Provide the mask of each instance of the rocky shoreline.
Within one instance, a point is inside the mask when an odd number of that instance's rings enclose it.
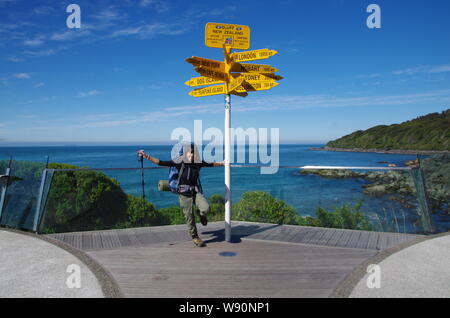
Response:
[[[325,178],[341,179],[348,178],[361,178],[369,182],[363,186],[363,194],[371,196],[398,195],[400,197],[389,197],[388,200],[395,200],[402,203],[406,206],[410,206],[410,200],[415,200],[416,192],[414,183],[408,171],[380,171],[358,172],[350,170],[326,169],[311,169],[309,170],[301,170],[299,174],[306,175],[316,175]],[[441,154],[425,159],[421,162],[421,168],[424,174],[429,202],[433,211],[444,211],[450,215],[450,156]]]
[[[316,148],[316,147],[309,148],[309,150],[316,151],[324,151],[347,152],[360,152],[373,153],[396,154],[407,154],[414,155],[418,154],[423,155],[446,154],[450,154],[450,151],[423,150],[412,150],[390,149],[375,149],[353,148],[334,148],[325,146],[325,147]]]

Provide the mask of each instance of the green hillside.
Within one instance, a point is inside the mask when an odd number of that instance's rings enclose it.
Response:
[[[381,125],[373,127],[364,131],[360,130],[335,140],[328,142],[326,146],[333,148],[349,148],[380,149],[387,150],[391,149],[408,150],[445,150],[450,151],[450,109],[439,113],[432,113],[400,124],[386,125]]]

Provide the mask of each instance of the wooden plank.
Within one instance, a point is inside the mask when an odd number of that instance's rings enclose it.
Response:
[[[387,248],[388,246],[388,235],[390,234],[384,233],[379,233],[379,238],[377,248],[381,250],[383,250]]]
[[[369,242],[370,232],[368,231],[362,231],[359,239],[356,246],[354,247],[361,249],[365,249],[367,248],[368,240]]]
[[[328,229],[325,234],[321,237],[321,239],[317,241],[317,245],[328,245],[328,242],[333,236],[337,230],[335,229]]]
[[[93,248],[92,233],[83,233],[82,236],[82,242],[83,250],[91,249]]]
[[[305,243],[308,244],[317,244],[320,240],[325,234],[325,233],[330,230],[323,228],[318,228],[316,232],[312,235],[311,236],[308,240],[305,240]]]
[[[335,246],[343,247],[347,247],[347,245],[350,239],[353,232],[349,230],[340,230],[344,233],[343,234],[337,242]]]
[[[317,228],[310,227],[306,227],[308,228],[303,228],[294,236],[289,240],[290,242],[301,243],[304,238],[307,238],[310,233],[315,233],[316,229]]]
[[[377,250],[379,235],[379,233],[377,232],[370,232],[367,246],[365,247],[368,249]]]
[[[346,247],[355,248],[358,244],[360,238],[363,232],[361,231],[352,231],[352,232]]]
[[[336,229],[336,230],[333,234],[331,238],[328,240],[327,245],[328,246],[336,246],[337,243],[341,237],[342,235],[343,237],[344,233],[341,229]]]

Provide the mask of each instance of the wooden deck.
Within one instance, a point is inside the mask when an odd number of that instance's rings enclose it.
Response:
[[[342,280],[359,265],[382,250],[419,238],[420,236],[412,235],[307,227],[240,222],[233,222],[231,243],[224,242],[223,222],[213,222],[206,227],[198,226],[201,236],[209,246],[205,248],[197,248],[191,243],[184,225],[103,231],[68,233],[49,235],[87,253],[109,271],[116,280],[126,297],[311,297],[328,297]],[[228,256],[222,256],[224,252],[233,252]]]

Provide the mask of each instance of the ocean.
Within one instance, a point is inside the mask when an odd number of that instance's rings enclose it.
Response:
[[[358,178],[344,179],[326,179],[312,175],[301,175],[298,168],[280,168],[276,174],[260,174],[260,168],[242,168],[234,167],[232,171],[232,202],[237,202],[245,192],[253,190],[265,191],[293,206],[300,216],[315,216],[316,207],[320,206],[330,210],[343,204],[356,204],[359,200],[363,200],[363,212],[382,230],[410,233],[417,233],[421,231],[417,213],[414,207],[405,207],[399,202],[382,197],[367,196],[362,193],[366,180]],[[134,146],[65,146],[43,147],[0,147],[0,160],[12,158],[19,161],[46,162],[48,156],[50,162],[65,163],[81,167],[100,168],[140,168],[141,164],[137,159],[136,150],[143,149],[152,156],[165,160],[169,159],[173,145],[138,145]],[[310,147],[320,147],[324,145],[279,145],[279,165],[284,166],[299,166],[310,165],[341,166],[386,167],[388,163],[401,167],[406,161],[415,159],[414,155],[396,154],[311,151]],[[144,192],[146,199],[159,208],[178,204],[177,196],[171,193],[157,191],[158,181],[168,178],[168,168],[155,170],[144,170]],[[106,170],[102,172],[118,180],[126,193],[142,196],[142,185],[141,170]],[[214,168],[202,168],[201,173],[201,181],[206,196],[224,193],[224,170],[221,166]],[[450,228],[450,220],[447,214],[433,214],[432,218],[439,231]],[[148,161],[144,161],[144,167],[156,166]],[[244,151],[249,155],[248,146]]]

